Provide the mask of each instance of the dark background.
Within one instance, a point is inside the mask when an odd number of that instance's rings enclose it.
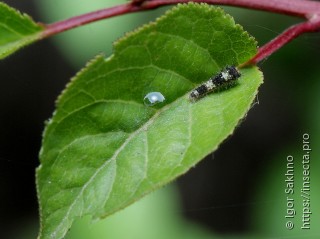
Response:
[[[178,180],[179,189],[185,216],[219,233],[243,233],[249,231],[252,194],[265,170],[272,162],[276,153],[284,148],[297,143],[303,132],[313,130],[312,125],[308,123],[309,115],[310,89],[317,85],[315,75],[319,75],[319,62],[320,44],[319,33],[303,36],[283,48],[259,65],[264,73],[266,80],[260,90],[256,104],[232,136],[224,142],[214,155],[210,155]],[[49,39],[31,45],[0,62],[0,189],[0,238],[12,238],[12,233],[22,224],[37,224],[38,209],[35,185],[35,168],[39,165],[38,158],[44,121],[50,117],[54,109],[54,101],[69,80],[78,70],[71,66],[53,43]],[[257,39],[260,45],[271,39],[288,26],[298,21],[298,19],[248,10],[244,10],[235,16],[236,20]],[[32,1],[4,1],[10,5],[33,16],[34,19],[41,19]],[[234,8],[226,8],[232,14]],[[250,13],[250,20],[246,15]]]

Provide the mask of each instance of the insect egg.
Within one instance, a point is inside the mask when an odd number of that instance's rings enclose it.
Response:
[[[144,97],[144,101],[145,105],[150,106],[152,106],[158,103],[164,102],[165,98],[160,92],[151,92],[149,93]]]

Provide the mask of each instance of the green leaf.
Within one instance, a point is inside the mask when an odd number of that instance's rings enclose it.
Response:
[[[1,2],[0,3],[0,60],[8,56],[23,47],[41,38],[41,33],[44,27],[37,24],[31,19],[28,15],[19,13],[18,11]]]
[[[94,218],[105,217],[132,203],[151,191],[171,181],[188,170],[218,146],[234,129],[250,108],[262,79],[262,75],[256,67],[241,69],[242,76],[236,86],[229,89],[211,94],[194,103],[189,101],[188,95],[192,89],[218,72],[227,65],[238,65],[246,61],[256,53],[256,41],[220,9],[203,4],[190,4],[175,7],[154,23],[149,24],[126,36],[115,44],[113,55],[107,59],[100,55],[86,66],[73,80],[57,101],[57,109],[52,119],[48,122],[44,135],[42,148],[40,155],[41,164],[37,171],[37,182],[41,216],[41,225],[40,238],[63,238],[75,218],[90,214]],[[152,107],[144,106],[143,99],[148,92],[161,92],[167,100]]]

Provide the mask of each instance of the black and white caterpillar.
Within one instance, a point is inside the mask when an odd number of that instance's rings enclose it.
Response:
[[[207,94],[216,90],[216,89],[220,89],[224,87],[228,86],[235,82],[241,75],[237,68],[234,66],[226,66],[221,72],[216,75],[212,77],[207,81],[202,84],[190,92],[189,98],[191,101],[195,101],[203,97]]]

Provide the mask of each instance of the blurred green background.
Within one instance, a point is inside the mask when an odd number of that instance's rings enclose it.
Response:
[[[75,223],[67,237],[68,239],[97,238],[129,239],[192,238],[320,238],[320,193],[317,185],[319,181],[320,139],[320,71],[319,67],[320,39],[319,32],[301,36],[259,64],[265,76],[265,82],[261,89],[254,107],[232,136],[214,154],[209,156],[188,173],[169,186],[154,193],[111,217],[98,222],[90,222],[89,218],[82,219]],[[0,85],[0,187],[0,238],[11,239],[27,239],[36,237],[38,228],[37,202],[34,181],[34,171],[39,162],[37,156],[40,146],[43,123],[53,112],[55,99],[68,81],[90,59],[102,52],[107,56],[112,54],[112,43],[125,33],[143,24],[153,20],[164,12],[167,7],[143,13],[137,13],[106,20],[75,29],[30,46],[0,63],[1,80]],[[126,2],[111,0],[74,1],[68,2],[59,0],[15,1],[3,1],[33,16],[36,21],[51,23],[79,14]],[[300,21],[300,19],[257,11],[229,7],[225,7],[226,11],[253,36],[258,40],[260,46],[272,39],[287,27]],[[301,230],[302,202],[300,194],[302,174],[302,136],[305,132],[310,135],[311,161],[311,230]],[[297,213],[293,220],[295,226],[293,230],[285,229],[286,201],[285,187],[286,159],[288,155],[294,156],[295,182],[295,209]]]

